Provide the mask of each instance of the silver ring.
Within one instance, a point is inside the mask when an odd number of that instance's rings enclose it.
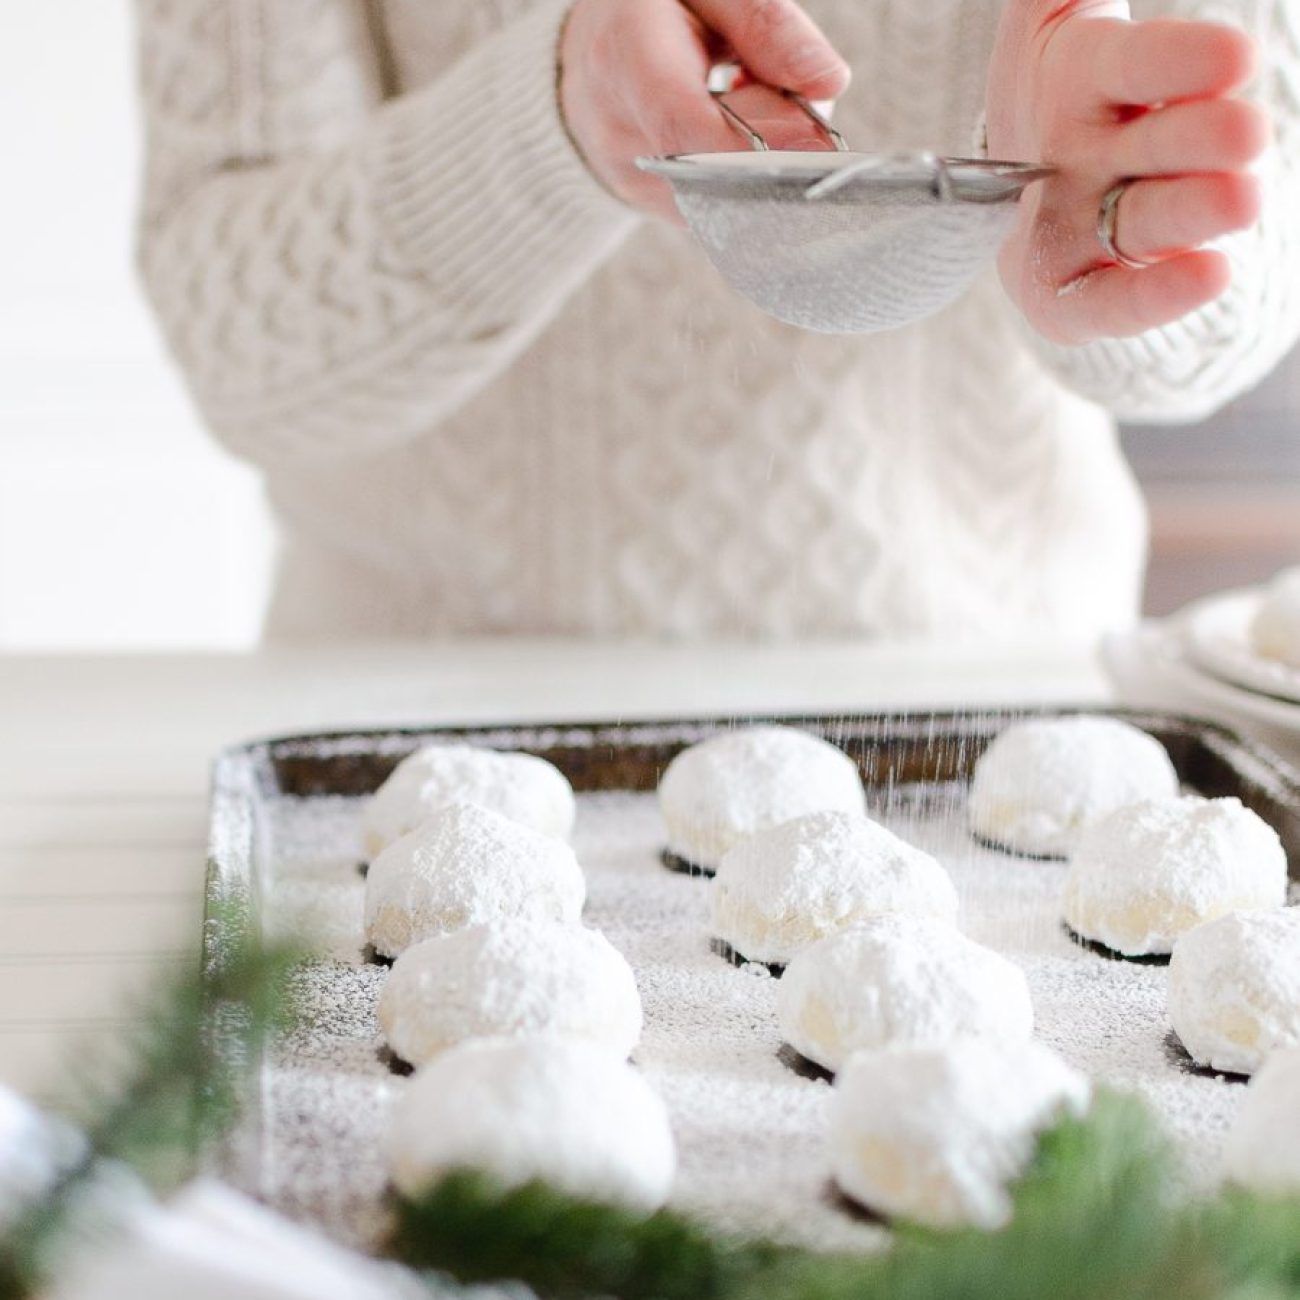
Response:
[[[1097,223],[1097,236],[1103,250],[1108,259],[1127,269],[1136,270],[1145,269],[1153,265],[1152,261],[1129,257],[1118,247],[1117,236],[1118,211],[1120,202],[1132,184],[1133,180],[1122,180],[1108,191],[1102,200]]]

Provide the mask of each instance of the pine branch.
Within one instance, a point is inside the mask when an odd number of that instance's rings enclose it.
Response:
[[[29,1207],[0,1239],[0,1300],[17,1300],[35,1293],[57,1268],[60,1252],[73,1232],[112,1230],[112,1203],[87,1208],[96,1188],[125,1166],[155,1191],[173,1187],[193,1172],[198,1157],[227,1131],[238,1114],[243,1079],[237,1063],[253,1061],[266,1037],[286,1022],[288,976],[298,957],[286,948],[260,947],[249,937],[234,943],[205,972],[189,971],[145,1004],[136,1029],[113,1046],[110,1060],[79,1061],[69,1076],[82,1085],[65,1118],[85,1134],[80,1153],[60,1170],[45,1196]],[[251,936],[243,911],[231,907],[209,918],[209,924],[229,936]]]
[[[710,1300],[735,1294],[746,1278],[758,1275],[779,1261],[783,1250],[770,1244],[728,1243],[673,1212],[661,1211],[647,1218],[609,1206],[563,1195],[538,1182],[501,1193],[489,1179],[469,1171],[453,1173],[419,1201],[400,1201],[396,1226],[385,1253],[417,1269],[447,1272],[466,1282],[519,1279],[551,1297],[602,1294],[633,1300]]]

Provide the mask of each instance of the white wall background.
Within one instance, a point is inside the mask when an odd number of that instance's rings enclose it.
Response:
[[[0,14],[0,340],[0,649],[241,647],[254,641],[267,586],[271,536],[255,477],[207,442],[165,357],[135,284],[132,266],[132,224],[139,165],[130,0],[69,0],[24,5],[9,1]]]

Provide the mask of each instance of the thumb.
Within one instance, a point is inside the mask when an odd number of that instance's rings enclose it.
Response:
[[[712,30],[725,38],[744,67],[756,78],[776,87],[800,93],[814,99],[832,99],[843,93],[849,82],[849,68],[827,38],[795,0],[690,0],[688,7]]]

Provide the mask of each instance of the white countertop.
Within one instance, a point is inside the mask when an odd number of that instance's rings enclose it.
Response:
[[[218,749],[256,736],[372,725],[855,711],[1108,701],[1111,693],[1089,647],[1065,644],[977,645],[652,646],[525,640],[268,651],[240,656],[0,657],[0,1080],[43,1098],[60,1093],[61,1064],[81,1047],[101,1045],[130,1020],[132,992],[160,970],[197,959],[203,883],[208,765]]]

